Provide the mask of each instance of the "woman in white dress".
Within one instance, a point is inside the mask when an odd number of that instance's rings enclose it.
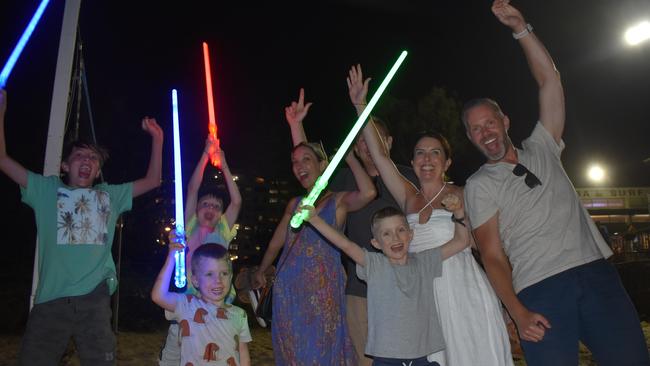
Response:
[[[441,364],[453,366],[473,366],[482,365],[497,366],[513,364],[508,336],[500,304],[484,272],[472,256],[471,249],[467,249],[444,261],[442,276],[432,281],[435,289],[437,307],[446,344],[445,356],[446,364],[439,354],[430,356],[431,361],[442,360]],[[388,155],[373,123],[369,122],[363,131],[363,137],[373,160],[382,178],[392,195],[405,213],[409,223],[414,230],[414,236],[409,251],[416,252],[442,245],[453,238],[454,230],[453,220],[462,220],[469,230],[469,224],[465,218],[456,218],[442,206],[442,198],[451,192],[463,198],[462,188],[445,181],[444,175],[451,163],[449,144],[442,135],[435,133],[424,134],[416,142],[411,163],[420,185],[419,190],[400,174]],[[365,108],[368,80],[364,81],[358,64],[349,71],[348,84],[351,99],[359,114]]]

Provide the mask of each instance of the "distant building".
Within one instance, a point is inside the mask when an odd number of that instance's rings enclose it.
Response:
[[[238,233],[236,237],[231,243],[230,249],[233,254],[237,255],[237,263],[241,265],[258,265],[278,224],[281,219],[285,208],[291,198],[295,196],[299,189],[292,180],[280,178],[266,178],[258,176],[241,175],[237,175],[237,182],[243,198],[243,203],[238,222]]]
[[[575,188],[582,203],[598,226],[610,245],[615,254],[626,255],[636,253],[645,255],[650,253],[650,187],[602,187],[598,188]]]

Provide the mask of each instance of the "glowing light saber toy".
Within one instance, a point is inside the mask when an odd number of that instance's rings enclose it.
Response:
[[[366,107],[357,120],[340,147],[323,173],[318,178],[309,194],[301,200],[301,205],[313,205],[319,195],[326,187],[329,179],[340,162],[345,155],[376,104],[389,83],[406,57],[408,52],[403,50],[399,57],[368,103]],[[307,210],[302,210],[294,214],[290,222],[291,227],[298,228],[307,216]]]
[[[45,9],[49,2],[49,0],[42,0],[40,4],[22,35],[0,73],[0,88],[4,88],[8,78],[19,57],[37,25]]]
[[[219,147],[219,140],[217,136],[217,127],[215,109],[213,97],[213,90],[210,63],[209,51],[207,43],[203,41],[203,48],[204,64],[206,81],[207,97],[209,117],[209,126],[208,124],[210,138],[214,140],[218,149]],[[210,158],[212,165],[221,169],[221,163],[219,155],[216,153],[211,153]]]
[[[177,90],[173,88],[172,93],[173,125],[174,163],[175,197],[175,218],[176,234],[185,246],[184,215],[182,185],[181,152],[180,149],[180,139]],[[185,287],[186,283],[185,250],[181,250],[175,252],[175,287],[180,288]]]

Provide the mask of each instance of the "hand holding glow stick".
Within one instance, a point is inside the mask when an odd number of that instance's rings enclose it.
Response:
[[[22,35],[11,54],[5,65],[0,73],[0,88],[5,88],[7,80],[19,57],[37,25],[45,9],[49,2],[49,0],[42,0],[40,4]]]
[[[181,154],[180,149],[180,137],[179,124],[177,91],[173,88],[172,93],[173,123],[174,164],[175,200],[175,218],[176,234],[178,238],[178,242],[185,246],[184,215],[183,203],[182,182]],[[174,281],[176,288],[182,288],[186,286],[185,254],[185,250],[179,250],[174,253],[175,261],[175,273]]]
[[[313,206],[317,198],[327,185],[329,179],[355,139],[371,112],[389,83],[401,65],[407,55],[407,51],[403,51],[385,78],[382,82],[364,110],[359,116],[351,130],[325,170],[318,178],[309,194],[301,200],[301,206]],[[302,223],[308,214],[305,210],[300,210],[293,215],[290,223],[292,228],[298,228]]]
[[[216,116],[213,97],[213,90],[208,46],[206,42],[203,42],[203,50],[205,74],[206,78],[207,99],[208,103],[209,121],[208,129],[210,138],[215,141],[217,149],[220,147],[219,140],[217,136],[217,129]],[[216,167],[221,168],[221,163],[219,155],[215,153],[210,153],[211,164]]]

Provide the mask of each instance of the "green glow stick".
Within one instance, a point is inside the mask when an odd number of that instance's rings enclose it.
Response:
[[[326,187],[331,176],[355,139],[371,112],[389,83],[406,57],[408,52],[403,50],[399,57],[368,103],[366,107],[357,120],[340,147],[323,173],[318,178],[309,194],[301,200],[301,206],[313,205],[320,194]],[[304,210],[294,213],[290,223],[291,227],[298,228],[307,217],[308,212]]]

